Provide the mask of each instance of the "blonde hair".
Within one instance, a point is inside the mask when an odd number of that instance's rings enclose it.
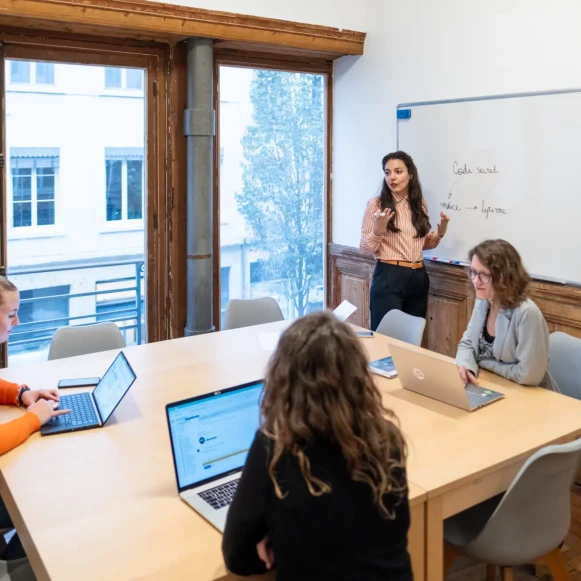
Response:
[[[17,292],[18,290],[16,286],[4,276],[0,276],[0,306],[4,305],[4,294],[7,292]]]
[[[399,502],[407,493],[405,474],[406,447],[394,413],[383,406],[381,395],[373,381],[366,357],[358,339],[349,326],[341,322],[328,312],[321,311],[300,318],[282,334],[277,350],[269,362],[261,407],[263,418],[262,432],[272,441],[273,452],[268,471],[278,498],[285,497],[276,476],[276,466],[284,453],[289,453],[296,458],[309,492],[315,496],[331,493],[331,485],[314,476],[305,449],[314,440],[321,439],[338,445],[343,453],[351,479],[368,484],[381,514],[390,519],[395,518],[395,513],[386,507],[384,495],[393,494]]]

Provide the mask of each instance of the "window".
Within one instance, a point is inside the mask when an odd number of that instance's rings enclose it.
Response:
[[[225,314],[226,306],[229,301],[230,295],[230,271],[231,267],[221,267],[220,272],[221,307],[221,328],[224,328],[225,318]]]
[[[269,272],[268,263],[262,260],[258,260],[250,263],[250,284],[258,283],[269,280],[271,280],[271,273]]]
[[[36,84],[54,84],[54,65],[51,63],[36,63]]]
[[[55,225],[55,213],[57,174],[59,165],[59,148],[11,148],[10,152],[11,160],[12,206],[12,228],[18,228]]]
[[[9,345],[11,352],[30,350],[37,350],[40,344],[49,343],[56,328],[68,325],[70,285],[65,285],[28,290],[20,290],[20,297],[21,301],[18,315],[20,323],[13,331],[10,336]]]
[[[143,187],[144,181],[143,148],[106,148],[106,221],[118,221],[137,220],[143,218]]]
[[[325,211],[327,170],[325,166],[326,146],[327,76],[322,73],[279,71],[267,69],[219,65],[219,143],[229,151],[220,168],[219,190],[220,234],[220,261],[233,266],[230,298],[271,296],[277,300],[286,319],[295,318],[323,305],[320,288],[324,286]],[[221,309],[225,307],[222,297]]]
[[[142,69],[126,69],[111,67],[105,67],[105,89],[133,89],[142,90],[144,73]]]
[[[10,66],[10,81],[13,83],[30,83],[31,73],[30,69],[31,67],[31,63],[24,61],[11,61]]]
[[[38,84],[54,85],[54,64],[45,62],[35,62],[15,60],[10,60],[10,83]]]

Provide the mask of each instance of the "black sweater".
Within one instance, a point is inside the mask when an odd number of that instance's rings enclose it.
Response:
[[[312,444],[306,450],[313,475],[332,485],[332,493],[316,497],[309,493],[296,459],[290,455],[283,456],[277,466],[277,478],[283,492],[288,494],[281,500],[276,497],[273,484],[268,474],[271,441],[258,431],[249,452],[246,464],[228,515],[222,546],[226,566],[233,573],[242,575],[263,574],[267,570],[258,557],[255,545],[268,534],[274,551],[277,581],[409,581],[413,579],[407,545],[407,534],[410,522],[408,495],[395,506],[396,519],[392,520],[382,517],[374,501],[368,484],[353,481],[349,476],[344,458],[338,446],[323,442]],[[385,500],[388,508],[394,507],[394,498],[388,495]]]

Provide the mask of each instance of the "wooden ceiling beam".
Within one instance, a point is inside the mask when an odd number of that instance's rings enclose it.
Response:
[[[276,46],[290,53],[294,50],[299,54],[318,55],[325,58],[336,58],[346,55],[362,55],[366,33],[267,18],[230,13],[141,0],[0,0],[0,23],[12,26],[71,32],[91,32],[101,35],[122,36],[129,38],[176,42],[195,36],[211,38],[225,42],[228,48],[239,48],[246,43],[269,50]]]

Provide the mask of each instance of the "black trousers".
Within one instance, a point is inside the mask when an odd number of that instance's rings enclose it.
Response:
[[[26,555],[19,538],[17,534],[14,534],[1,557],[2,559],[7,561],[15,559],[19,559],[26,556]],[[2,498],[0,496],[0,529],[8,528],[12,528],[13,525]]]
[[[425,268],[415,269],[385,263],[378,261],[374,270],[370,292],[371,330],[375,331],[386,313],[393,309],[397,309],[414,316],[426,317],[429,286],[429,278]]]

